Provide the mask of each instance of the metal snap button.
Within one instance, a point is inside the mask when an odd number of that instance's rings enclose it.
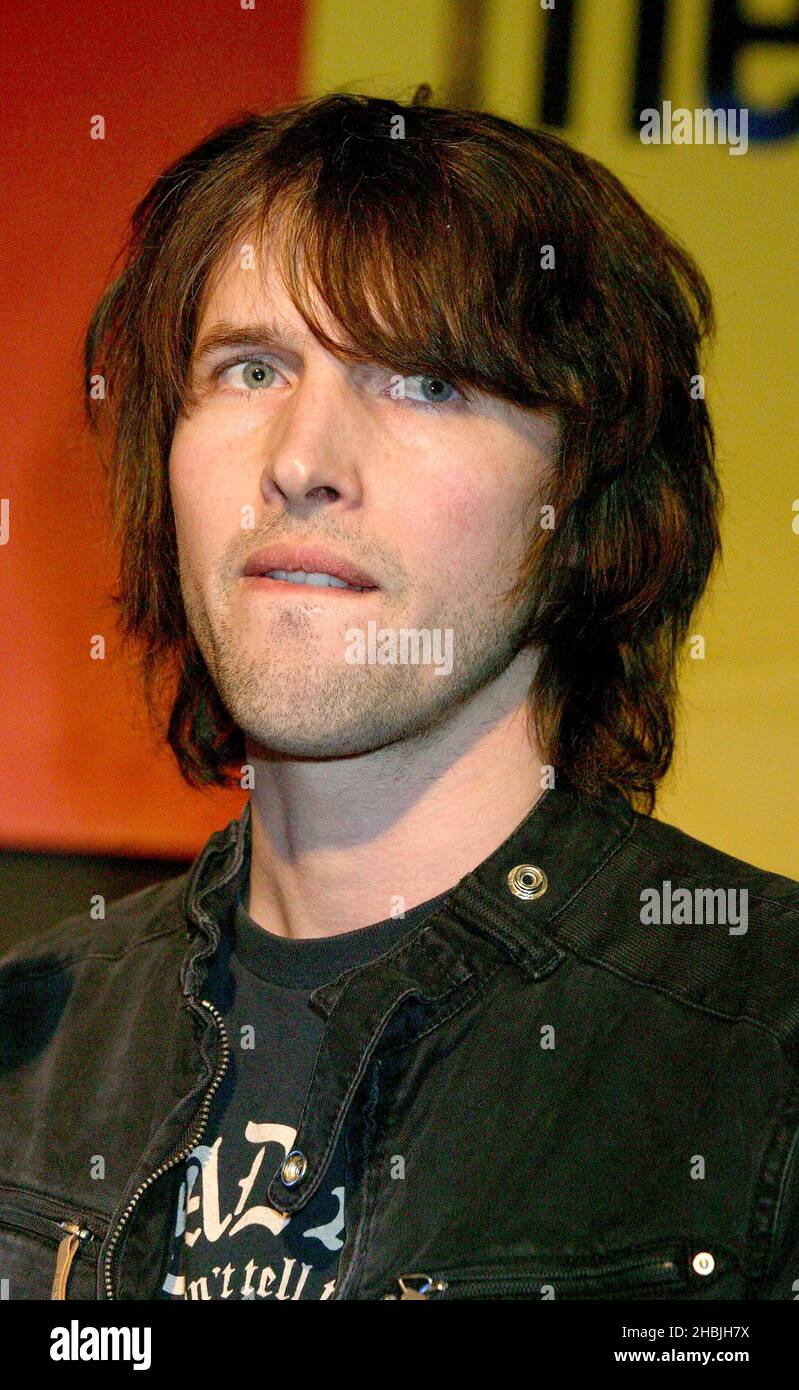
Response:
[[[697,1253],[693,1256],[692,1263],[693,1270],[699,1275],[706,1276],[712,1273],[715,1267],[715,1259],[711,1252],[702,1251]]]
[[[306,1156],[300,1150],[294,1150],[286,1157],[281,1170],[281,1178],[284,1185],[290,1187],[297,1185],[302,1179],[307,1171],[308,1163]]]
[[[547,877],[543,870],[533,865],[522,864],[514,867],[507,876],[507,881],[511,892],[517,897],[527,900],[540,897],[547,891],[548,883]]]

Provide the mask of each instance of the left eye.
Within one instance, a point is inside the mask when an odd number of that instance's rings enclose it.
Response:
[[[449,382],[431,375],[396,375],[391,378],[390,394],[393,399],[409,398],[433,405],[444,404],[459,398],[459,393]],[[409,389],[406,383],[420,383],[415,387]]]

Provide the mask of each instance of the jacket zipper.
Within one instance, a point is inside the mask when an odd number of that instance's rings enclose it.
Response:
[[[51,1286],[51,1299],[65,1299],[67,1282],[76,1253],[81,1246],[96,1239],[96,1234],[86,1226],[84,1217],[74,1221],[17,1209],[4,1201],[0,1201],[0,1216],[4,1225],[50,1239],[60,1230],[67,1232],[58,1241],[54,1279]]]
[[[437,1280],[432,1276],[423,1274],[406,1274],[397,1277],[397,1283],[400,1293],[388,1293],[383,1296],[383,1300],[428,1299],[432,1292],[443,1292],[447,1286],[444,1282]]]
[[[670,1284],[681,1284],[675,1260],[664,1258],[624,1264],[587,1267],[582,1269],[556,1272],[530,1271],[522,1272],[497,1270],[495,1274],[482,1276],[475,1272],[451,1275],[415,1273],[397,1276],[397,1292],[390,1292],[383,1295],[384,1300],[428,1299],[432,1298],[507,1297],[527,1294],[540,1290],[541,1284],[556,1283],[560,1280],[614,1274],[622,1275],[639,1272],[643,1277],[634,1287]]]
[[[75,1255],[81,1244],[95,1239],[93,1233],[75,1222],[61,1220],[56,1224],[68,1233],[59,1241],[55,1270],[51,1293],[51,1300],[65,1300],[68,1278]]]
[[[112,1258],[121,1234],[140,1198],[156,1179],[187,1157],[198,1142],[207,1124],[211,1101],[227,1069],[230,1055],[230,1049],[222,1016],[211,1002],[203,999],[200,1004],[211,1013],[219,1026],[221,1041],[221,1054],[214,1075],[198,1110],[198,1122],[189,1139],[152,1172],[139,1186],[133,1194],[112,1235],[105,1255],[104,1278],[106,1299],[115,1299],[112,1278]]]

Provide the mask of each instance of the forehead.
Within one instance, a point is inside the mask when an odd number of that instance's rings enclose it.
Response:
[[[210,272],[203,291],[197,325],[196,342],[223,320],[227,324],[268,323],[287,343],[307,340],[312,332],[289,295],[280,267],[279,246],[259,246],[245,233],[235,239]],[[323,303],[306,281],[302,287],[304,300],[323,329],[339,342],[349,342],[348,336],[340,324],[336,323]]]
[[[232,246],[209,275],[203,295],[198,323],[200,330],[208,329],[221,319],[245,323],[260,317],[267,311],[272,318],[285,320],[287,326],[306,328],[287,293],[273,256],[262,258],[257,256],[251,244],[243,240]]]

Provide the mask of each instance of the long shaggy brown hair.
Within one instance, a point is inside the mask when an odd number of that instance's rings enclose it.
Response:
[[[203,296],[230,248],[254,233],[275,255],[290,296],[313,333],[343,359],[369,360],[397,372],[433,374],[461,389],[476,388],[523,407],[554,412],[560,424],[559,449],[543,499],[554,508],[555,527],[530,526],[528,554],[513,595],[530,608],[527,640],[541,649],[529,705],[542,758],[589,798],[611,783],[649,813],[673,755],[678,661],[694,610],[718,556],[720,492],[713,459],[713,432],[699,380],[699,346],[714,327],[709,287],[693,261],[602,165],[555,137],[482,112],[432,107],[421,88],[410,105],[345,93],[232,119],[165,170],[134,211],[122,269],[93,313],[85,344],[86,412],[107,470],[115,538],[121,546],[120,584],[113,595],[122,639],[136,644],[150,713],[162,721],[182,774],[191,785],[237,785],[245,756],[244,736],[224,708],[187,623],[181,595],[167,468],[173,428],[191,398],[190,364]],[[316,291],[354,346],[333,342],[313,316],[308,287]],[[281,236],[268,241],[279,212]]]

